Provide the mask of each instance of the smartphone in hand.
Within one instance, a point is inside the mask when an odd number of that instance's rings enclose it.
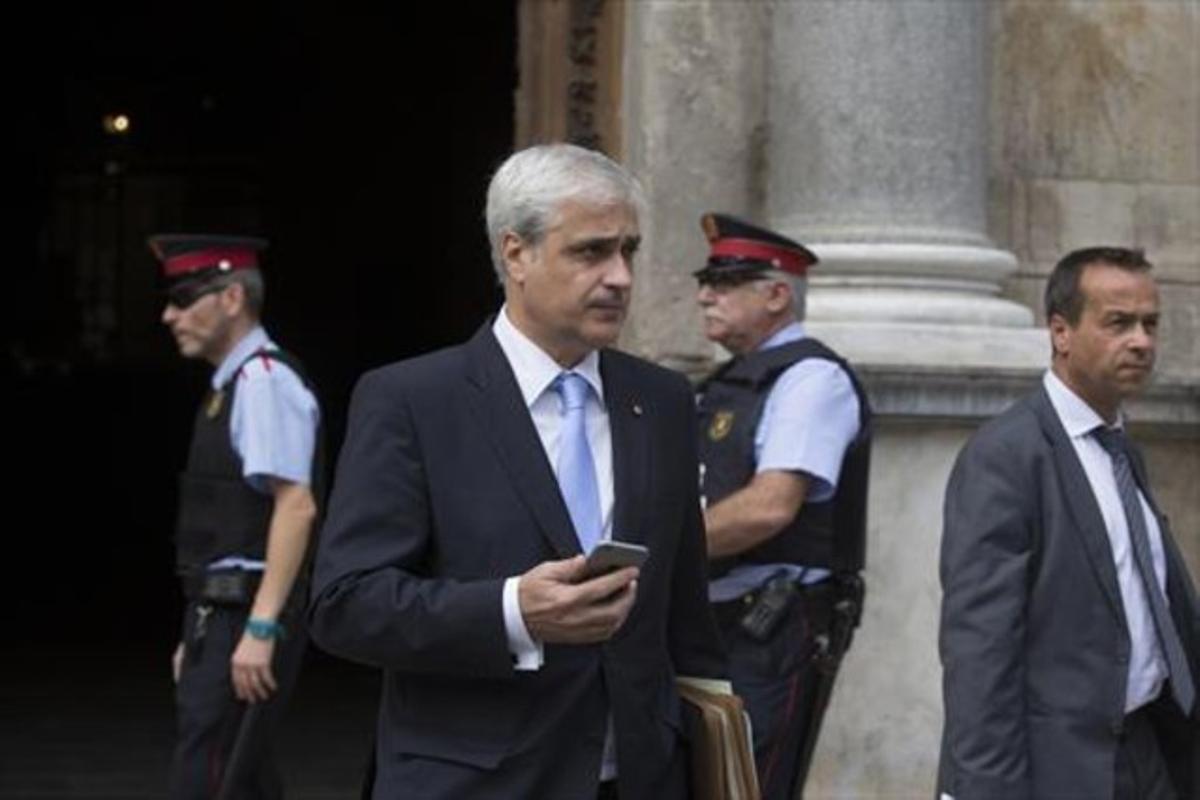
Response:
[[[598,543],[587,556],[586,567],[586,580],[623,567],[632,566],[641,567],[649,556],[649,551],[645,546],[621,541],[610,540]]]

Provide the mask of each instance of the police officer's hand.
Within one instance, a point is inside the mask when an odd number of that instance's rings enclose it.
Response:
[[[570,559],[543,562],[521,576],[518,585],[519,607],[530,636],[541,642],[574,643],[590,643],[606,641],[621,627],[633,604],[636,594],[637,567],[628,567],[586,580],[585,560],[582,555]]]
[[[235,693],[238,699],[247,702],[253,703],[267,700],[277,687],[271,666],[275,641],[257,639],[244,633],[233,654],[231,661],[231,677]]]
[[[182,641],[177,644],[171,658],[171,664],[173,680],[176,684],[179,682],[185,653],[185,647]]]

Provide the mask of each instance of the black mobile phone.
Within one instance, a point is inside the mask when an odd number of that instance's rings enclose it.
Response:
[[[641,567],[649,556],[649,551],[645,546],[621,541],[610,540],[598,543],[588,555],[586,564],[587,578],[591,578],[627,566],[634,566]]]

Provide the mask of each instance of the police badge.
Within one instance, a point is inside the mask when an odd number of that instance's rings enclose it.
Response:
[[[206,418],[213,419],[218,416],[222,408],[224,393],[223,391],[217,390],[210,395],[206,408]]]
[[[711,441],[719,441],[727,436],[732,428],[734,417],[734,412],[722,410],[715,413],[708,429],[708,435]]]

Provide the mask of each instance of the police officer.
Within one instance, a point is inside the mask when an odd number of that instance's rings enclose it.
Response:
[[[317,514],[320,412],[315,396],[296,360],[274,344],[259,322],[264,290],[257,257],[267,244],[258,238],[161,234],[150,239],[150,248],[160,261],[167,300],[162,316],[184,358],[204,359],[215,367],[210,388],[197,413],[185,472],[181,476],[176,542],[177,567],[187,601],[182,636],[172,660],[176,689],[178,738],[171,767],[170,792],[173,798],[274,798],[282,796],[282,784],[271,754],[271,734],[296,678],[307,636],[301,626],[304,563]]]
[[[804,332],[805,274],[818,258],[801,244],[727,215],[709,213],[701,221],[711,249],[706,266],[695,273],[706,336],[735,355],[699,386],[701,476],[710,566],[709,595],[730,655],[730,670],[735,690],[745,701],[752,720],[756,760],[764,798],[792,798],[802,785],[838,661],[859,618],[870,428],[868,401],[853,371],[837,354]]]

